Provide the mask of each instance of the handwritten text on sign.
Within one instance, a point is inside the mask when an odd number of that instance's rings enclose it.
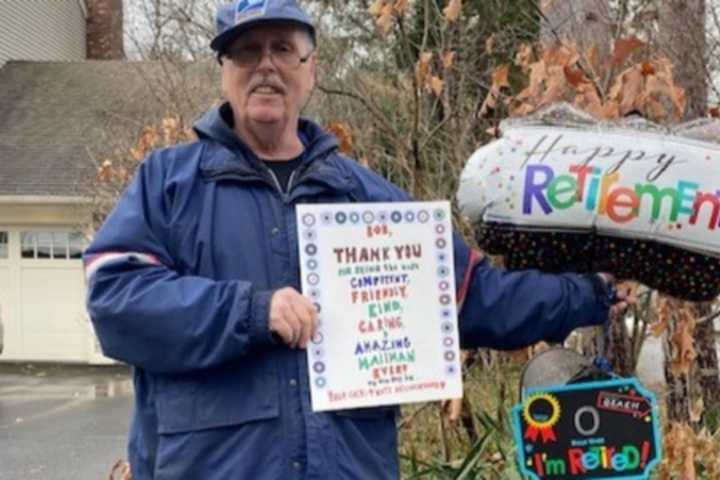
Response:
[[[313,409],[317,411],[386,405],[461,397],[462,393],[457,329],[450,208],[447,202],[392,203],[315,205],[299,205],[297,209],[303,293],[314,301],[320,317],[319,331],[308,346]]]

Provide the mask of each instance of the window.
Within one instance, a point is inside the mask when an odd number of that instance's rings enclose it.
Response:
[[[9,239],[8,232],[2,231],[0,231],[0,259],[7,259],[8,257],[8,249]]]
[[[52,245],[52,241],[53,237],[51,233],[39,232],[35,234],[36,236],[36,243],[37,247],[36,252],[36,258],[43,259],[47,259],[51,258]]]
[[[53,240],[52,242],[53,246],[52,252],[53,258],[60,259],[67,259],[68,257],[69,234],[61,232],[56,232],[52,234]]]
[[[74,232],[69,234],[69,258],[74,259],[82,259],[82,253],[85,247],[84,237],[80,232]]]
[[[30,232],[22,232],[21,235],[21,254],[22,258],[35,258],[35,234]]]
[[[80,259],[84,245],[82,234],[75,232],[21,232],[21,257],[27,259]]]

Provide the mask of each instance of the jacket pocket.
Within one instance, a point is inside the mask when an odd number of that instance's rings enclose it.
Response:
[[[339,471],[338,478],[348,479],[395,480],[399,478],[399,469],[397,455],[398,444],[397,442],[396,415],[399,409],[395,406],[377,407],[334,411],[333,423],[335,432],[336,447],[335,454]]]
[[[400,413],[400,407],[396,405],[390,405],[392,406],[387,406],[363,408],[347,409],[333,411],[335,415],[352,419],[371,419],[392,418],[396,418]]]
[[[158,433],[163,434],[181,433],[242,424],[254,421],[276,418],[279,414],[278,396],[272,380],[265,370],[256,366],[250,367],[245,363],[188,375],[163,376],[158,379],[156,401],[158,421]]]

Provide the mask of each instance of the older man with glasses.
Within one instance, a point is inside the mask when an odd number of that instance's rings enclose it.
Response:
[[[222,91],[227,103],[212,109],[196,123],[197,142],[153,152],[140,166],[137,175],[85,254],[89,311],[105,354],[134,366],[135,407],[129,441],[129,455],[134,480],[294,479],[375,480],[398,478],[396,407],[385,407],[321,413],[312,412],[305,346],[317,327],[317,311],[301,293],[295,206],[300,203],[408,201],[408,194],[338,152],[336,138],[300,115],[314,87],[316,66],[316,33],[311,18],[292,0],[240,0],[221,7],[217,16],[218,35],[211,44],[222,66]],[[509,273],[494,269],[456,235],[453,243],[460,310],[459,326],[463,345],[514,349],[544,339],[561,341],[576,327],[604,323],[612,298],[606,276],[544,275],[537,272]]]

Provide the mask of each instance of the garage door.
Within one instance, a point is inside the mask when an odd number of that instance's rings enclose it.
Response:
[[[81,254],[84,242],[82,235],[68,227],[51,229],[9,228],[0,227],[0,303],[5,331],[5,349],[0,360],[90,362],[97,356],[96,341],[84,307],[84,282],[82,269]]]

